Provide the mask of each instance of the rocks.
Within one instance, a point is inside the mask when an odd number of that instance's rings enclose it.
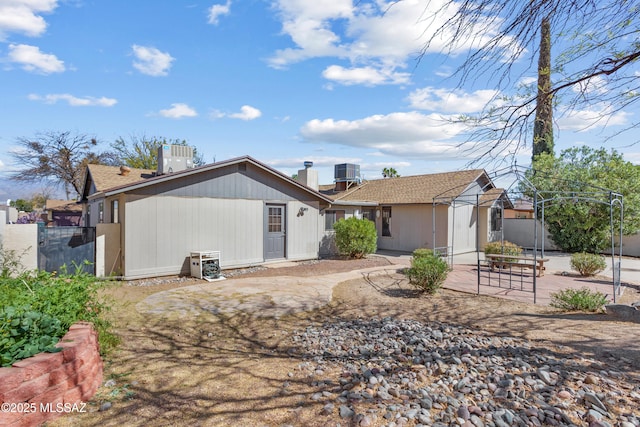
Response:
[[[625,321],[640,322],[640,311],[637,306],[633,305],[615,304],[609,304],[605,306],[605,310],[606,314],[621,320]]]
[[[549,350],[532,346],[530,342],[512,337],[499,337],[454,325],[385,318],[330,322],[320,327],[312,326],[292,334],[291,339],[301,349],[296,353],[308,355],[304,369],[313,377],[323,377],[312,383],[319,389],[310,394],[312,400],[324,404],[321,415],[333,415],[337,406],[339,416],[355,425],[372,425],[373,420],[386,426],[398,425],[465,426],[566,426],[579,425],[640,427],[640,384],[632,378],[597,361],[563,354],[562,349]]]

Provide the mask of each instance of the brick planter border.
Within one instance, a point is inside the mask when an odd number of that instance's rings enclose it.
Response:
[[[64,349],[56,353],[41,353],[15,363],[10,367],[0,368],[0,403],[3,407],[0,411],[0,426],[36,426],[59,417],[66,413],[87,411],[85,403],[95,394],[103,379],[103,363],[99,353],[97,334],[91,323],[80,322],[71,326],[67,333],[56,346]]]

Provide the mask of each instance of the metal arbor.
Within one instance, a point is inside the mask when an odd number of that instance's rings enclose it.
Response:
[[[480,235],[480,216],[481,208],[500,208],[499,220],[503,223],[505,206],[512,206],[511,199],[518,196],[530,198],[534,213],[533,241],[532,254],[533,264],[537,265],[538,253],[542,259],[545,254],[545,207],[558,203],[593,203],[607,205],[609,214],[609,231],[611,243],[610,253],[612,273],[613,303],[621,291],[621,282],[620,273],[621,269],[624,208],[623,195],[618,192],[584,183],[566,180],[558,183],[558,189],[551,191],[539,191],[531,181],[530,177],[543,172],[515,165],[486,174],[491,180],[473,192],[467,189],[450,189],[433,199],[432,225],[433,229],[433,251],[440,253],[446,253],[452,266],[455,252],[456,208],[463,206],[472,207],[475,212],[475,237],[476,243],[475,247],[477,268],[477,293],[480,294],[482,260],[480,256],[482,239]],[[436,238],[437,221],[436,208],[444,204],[452,208],[449,215],[452,225],[447,228],[447,246],[438,245]],[[504,241],[504,227],[500,223],[499,233],[491,232],[487,239]],[[535,304],[537,296],[535,266],[532,279],[534,300]],[[616,221],[619,227],[616,231]],[[497,184],[502,188],[496,188]]]

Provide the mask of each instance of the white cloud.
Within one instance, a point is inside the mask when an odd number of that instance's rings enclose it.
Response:
[[[248,105],[241,106],[240,112],[234,113],[226,113],[219,111],[213,111],[210,115],[211,118],[216,119],[227,117],[230,118],[239,119],[247,121],[253,120],[261,117],[262,113],[259,109]]]
[[[216,26],[219,22],[219,18],[222,16],[228,15],[230,12],[231,1],[227,0],[226,4],[214,4],[209,8],[208,23]]]
[[[132,45],[132,49],[136,59],[133,64],[134,68],[144,74],[152,76],[166,76],[175,59],[168,53],[162,52],[156,48],[136,45]]]
[[[169,109],[164,109],[159,111],[159,114],[164,117],[174,119],[180,119],[186,117],[195,117],[198,115],[195,109],[184,103],[173,103]]]
[[[631,113],[620,111],[615,111],[612,106],[602,104],[591,109],[583,110],[572,110],[560,114],[556,121],[560,130],[569,130],[581,132],[605,127],[614,126],[628,125],[630,120]]]
[[[50,94],[43,96],[35,94],[31,94],[27,96],[29,100],[37,101],[41,101],[47,104],[55,104],[59,101],[65,101],[71,106],[90,106],[111,107],[117,104],[117,100],[112,98],[100,97],[101,98],[89,97],[84,97],[80,98],[69,94]]]
[[[447,113],[476,113],[482,111],[488,103],[494,99],[498,92],[494,90],[479,90],[470,94],[461,90],[427,87],[413,91],[407,98],[412,108],[430,111],[437,111]]]
[[[300,132],[303,138],[309,142],[338,144],[345,146],[375,149],[382,153],[392,155],[428,157],[432,159],[454,158],[461,156],[460,143],[454,139],[465,130],[463,125],[449,122],[448,117],[437,114],[431,114],[427,115],[416,112],[394,113],[386,115],[376,115],[353,121],[328,119],[322,120],[315,119],[308,122],[301,128]]]
[[[407,61],[414,61],[424,49],[426,41],[431,39],[435,31],[447,22],[456,12],[454,5],[444,6],[441,1],[427,2],[420,0],[357,2],[350,0],[339,0],[331,2],[312,2],[301,0],[275,0],[274,4],[282,23],[282,33],[291,39],[293,46],[277,50],[268,61],[273,68],[283,68],[306,59],[322,57],[336,57],[349,62],[349,66],[325,70],[325,77],[344,84],[404,84],[410,75],[396,70],[407,68]],[[432,40],[428,52],[446,52],[451,55],[456,55],[486,42],[487,38],[498,30],[499,19],[491,18],[468,28],[468,36],[462,36],[456,44],[452,44],[453,34],[444,34]],[[366,78],[365,74],[371,74],[370,78]],[[379,76],[388,76],[384,80]],[[511,48],[505,44],[505,49]]]
[[[57,6],[57,0],[2,0],[0,3],[0,41],[5,39],[7,34],[12,33],[20,33],[32,37],[39,36],[45,32],[47,24],[41,14],[52,12]]]
[[[24,70],[40,74],[45,74],[57,73],[65,71],[64,62],[60,60],[54,55],[41,52],[38,47],[24,44],[10,44],[8,59],[12,62],[20,64]]]
[[[377,69],[371,66],[361,67],[356,67],[348,69],[338,65],[333,65],[326,68],[322,74],[325,79],[346,85],[352,85],[361,84],[366,85],[395,84],[401,84],[408,83],[411,75],[407,73],[396,72],[392,70],[387,70]]]

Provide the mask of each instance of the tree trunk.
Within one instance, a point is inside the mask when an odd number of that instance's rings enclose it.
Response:
[[[551,85],[551,35],[549,18],[545,17],[541,23],[541,37],[539,53],[538,72],[538,90],[537,97],[533,139],[533,149],[532,160],[534,160],[538,154],[545,153],[554,154],[553,123],[553,98],[550,93]]]

